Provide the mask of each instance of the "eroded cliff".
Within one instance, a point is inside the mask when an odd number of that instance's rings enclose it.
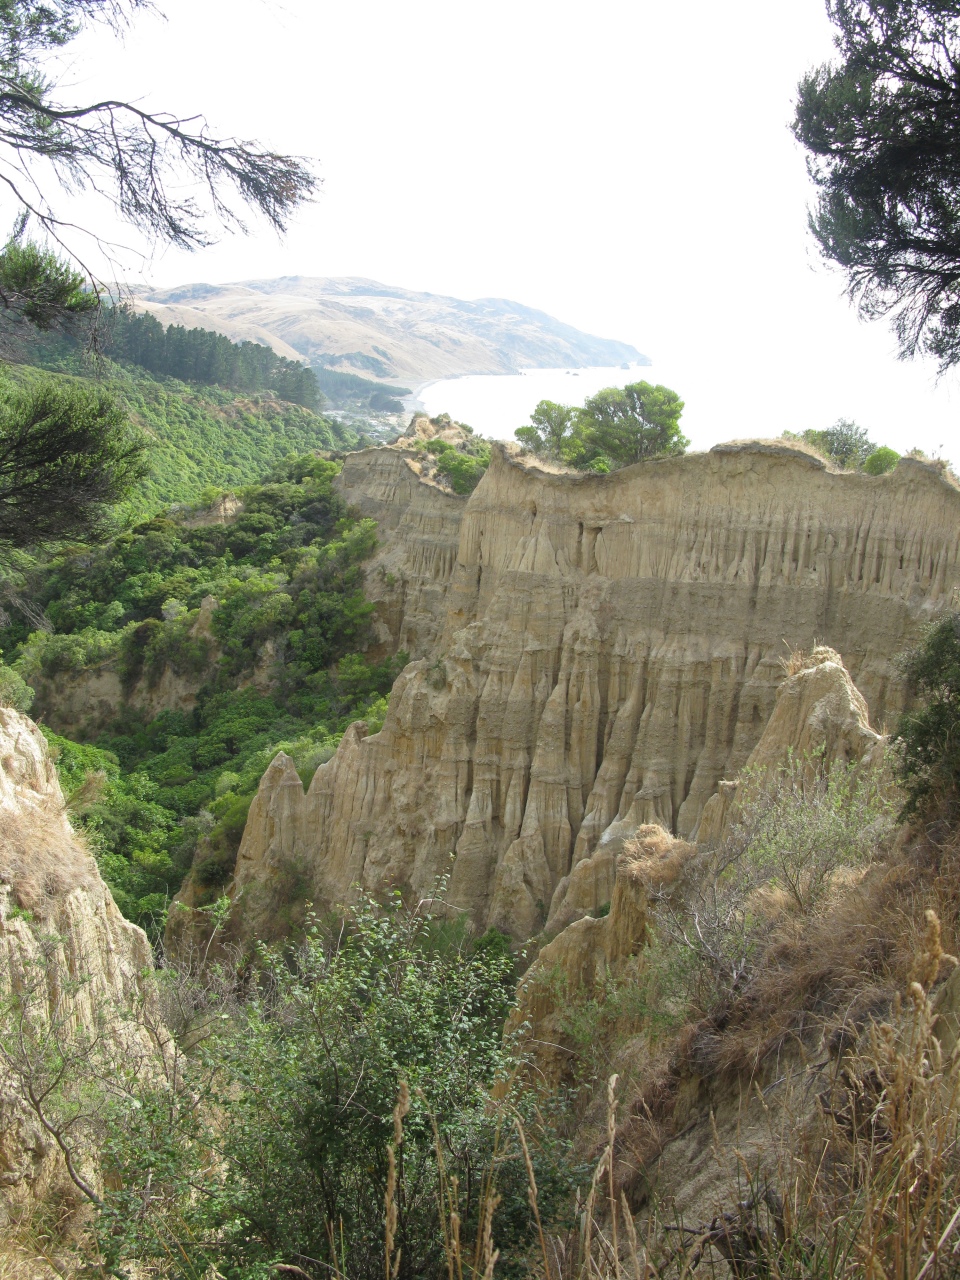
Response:
[[[53,1131],[45,1126],[41,1112],[26,1099],[31,1086],[42,1099],[50,1052],[68,1056],[67,1044],[86,1046],[85,1053],[120,1056],[128,1073],[154,1070],[159,1062],[158,1041],[145,1030],[148,1023],[162,1027],[150,976],[153,966],[151,949],[144,933],[122,917],[98,871],[94,859],[70,826],[59,784],[42,735],[30,719],[8,708],[0,708],[0,1131],[0,1234],[28,1216],[42,1203],[57,1200],[56,1213],[68,1212],[83,1200],[66,1171]],[[81,1153],[81,1167],[89,1178],[93,1153]]]
[[[466,499],[420,479],[418,455],[411,449],[385,447],[348,454],[336,483],[337,491],[361,516],[376,519],[381,547],[366,569],[365,594],[375,605],[376,649],[385,654],[406,651],[413,659],[425,656],[433,651],[445,617],[446,594],[456,568],[460,526]]]
[[[877,725],[898,711],[903,697],[893,660],[960,585],[960,492],[938,469],[907,458],[882,478],[834,472],[808,453],[783,442],[745,442],[597,476],[551,475],[497,450],[487,474],[465,505],[424,491],[398,450],[354,455],[344,481],[390,534],[384,554],[414,566],[390,627],[426,656],[410,664],[395,683],[384,728],[373,737],[354,725],[332,760],[318,769],[307,792],[282,758],[268,770],[247,822],[233,884],[241,933],[256,934],[294,894],[328,905],[393,883],[422,891],[449,871],[451,899],[482,928],[493,925],[525,939],[562,915],[570,871],[592,854],[605,834],[655,822],[685,838],[695,836],[706,802],[748,759],[772,713],[787,646],[811,648],[819,641],[841,653]],[[609,901],[609,883],[596,886],[600,901],[578,901],[574,916]]]

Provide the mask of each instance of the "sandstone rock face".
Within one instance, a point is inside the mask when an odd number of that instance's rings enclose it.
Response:
[[[158,1062],[156,1045],[139,1023],[124,1016],[145,1003],[156,1016],[155,997],[148,977],[153,966],[151,949],[144,933],[121,916],[88,851],[70,827],[58,781],[43,738],[33,721],[7,708],[0,708],[0,1034],[15,1035],[18,1012],[9,1002],[13,993],[26,1002],[30,1015],[56,1024],[60,1034],[100,1035],[102,1044],[120,1052],[131,1069],[139,1059],[147,1070]],[[24,1101],[18,1082],[0,1065],[0,1230],[67,1179],[52,1141]]]
[[[375,624],[378,651],[388,655],[403,650],[416,659],[432,652],[445,619],[446,595],[456,567],[460,524],[467,500],[420,479],[416,452],[391,446],[349,454],[335,485],[340,493],[362,515],[377,520],[381,547],[365,571],[365,594],[376,605]]]
[[[848,674],[838,653],[821,645],[808,656],[798,657],[798,667],[780,686],[771,718],[744,767],[758,786],[773,778],[788,760],[815,762],[827,770],[838,764],[873,763],[882,755],[887,739],[870,728],[868,706]],[[721,843],[737,813],[740,782],[720,781],[717,793],[707,802],[695,835],[700,844],[713,845]]]
[[[374,736],[355,728],[304,793],[290,777],[283,782],[284,837],[278,845],[268,821],[279,774],[269,771],[246,831],[234,891],[251,891],[265,856],[290,865],[312,901],[332,904],[349,898],[357,884],[377,890],[390,883],[427,891],[437,876],[451,870],[451,898],[482,928],[495,925],[526,939],[563,911],[567,894],[578,888],[574,915],[610,900],[610,864],[590,892],[582,865],[601,844],[648,822],[690,838],[719,782],[741,772],[774,712],[786,649],[827,645],[842,654],[876,724],[900,710],[903,695],[892,660],[960,585],[960,492],[940,471],[908,459],[882,478],[831,472],[815,457],[781,442],[746,442],[598,476],[549,475],[496,449],[489,471],[466,503],[427,492],[404,473],[405,460],[396,449],[353,455],[343,488],[393,531],[386,552],[417,566],[397,601],[392,625],[418,659],[396,680],[384,728]],[[258,882],[259,912],[269,914],[270,886]],[[454,562],[455,511],[461,514]]]
[[[231,523],[243,510],[243,502],[232,493],[224,493],[213,501],[209,507],[199,509],[181,515],[181,522],[185,528],[190,529],[220,525]]]
[[[644,872],[652,860],[682,857],[694,847],[676,839],[652,823],[637,830],[628,851],[620,854],[615,865],[615,880],[608,914],[601,918],[585,917],[576,920],[543,947],[518,986],[517,1003],[506,1024],[505,1036],[522,1035],[535,1059],[538,1077],[553,1087],[564,1081],[576,1056],[565,1030],[565,1015],[571,1001],[586,1001],[608,978],[623,979],[640,966],[640,956],[647,939],[647,892]]]

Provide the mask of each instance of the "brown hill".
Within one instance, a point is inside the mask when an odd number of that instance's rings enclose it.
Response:
[[[151,312],[162,322],[216,330],[237,341],[250,340],[269,345],[280,354],[320,366],[382,380],[412,384],[470,373],[512,373],[522,368],[609,366],[650,363],[631,345],[586,334],[539,311],[507,300],[491,298],[468,301],[389,286],[361,278],[315,278],[295,276],[222,285],[193,284],[142,293],[134,300],[137,308]]]

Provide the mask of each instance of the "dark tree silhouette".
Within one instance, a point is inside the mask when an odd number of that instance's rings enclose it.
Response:
[[[128,425],[126,415],[106,391],[44,380],[32,389],[7,394],[0,402],[0,546],[23,548],[62,539],[94,539],[106,533],[111,508],[145,472],[145,436]]]
[[[122,218],[151,237],[189,249],[212,243],[211,223],[245,227],[236,200],[263,215],[277,230],[283,230],[292,211],[311,196],[318,181],[304,162],[252,143],[212,134],[202,116],[186,118],[163,112],[154,113],[115,97],[82,104],[63,101],[45,71],[46,55],[66,44],[88,25],[99,22],[118,32],[136,11],[154,7],[146,0],[0,0],[0,180],[41,228],[60,243],[69,225],[61,220],[43,186],[43,162],[47,162],[59,184],[73,191],[93,189],[110,198]]]
[[[844,268],[850,293],[866,318],[891,315],[904,357],[925,351],[937,356],[943,369],[960,362],[960,22],[960,0],[828,0],[827,10],[836,28],[837,61],[812,70],[800,83],[793,132],[809,152],[808,167],[819,192],[809,223],[824,256]]]

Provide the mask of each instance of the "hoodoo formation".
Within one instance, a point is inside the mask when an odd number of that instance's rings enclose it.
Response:
[[[427,892],[439,876],[450,876],[450,899],[482,929],[495,926],[521,940],[609,903],[613,873],[579,878],[575,905],[566,901],[571,872],[606,842],[654,822],[684,839],[696,839],[704,808],[722,780],[738,775],[771,717],[788,649],[826,645],[839,652],[878,727],[901,710],[904,694],[893,662],[960,586],[960,492],[939,467],[907,457],[883,477],[834,471],[800,445],[749,440],[599,475],[552,474],[495,446],[490,469],[469,499],[460,499],[417,477],[415,452],[389,447],[350,455],[340,481],[345,497],[378,522],[382,547],[367,576],[384,649],[405,650],[414,658],[395,683],[383,729],[372,735],[358,722],[304,790],[292,762],[281,754],[267,770],[251,808],[230,890],[241,935],[269,936],[295,899],[332,905],[391,884]]]

